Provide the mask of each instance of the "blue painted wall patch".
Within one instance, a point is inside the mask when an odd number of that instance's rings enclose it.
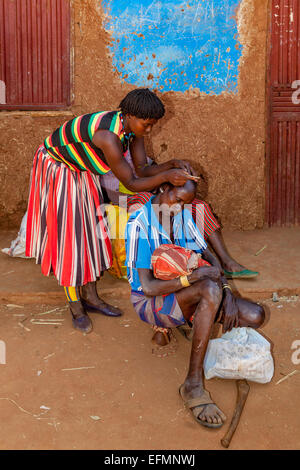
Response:
[[[113,64],[126,82],[144,87],[156,88],[163,92],[172,90],[183,92],[191,87],[197,88],[202,92],[218,95],[224,91],[236,92],[238,80],[238,64],[242,49],[238,39],[237,24],[235,18],[235,12],[241,0],[195,0],[185,1],[181,3],[175,0],[162,1],[144,0],[102,0],[102,5],[107,16],[104,25],[105,29],[111,33],[112,41],[110,48],[113,59]]]

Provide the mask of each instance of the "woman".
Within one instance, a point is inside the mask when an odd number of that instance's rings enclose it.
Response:
[[[191,203],[195,197],[196,188],[194,182],[188,180],[182,187],[166,186],[163,192],[155,196],[129,218],[126,229],[126,244],[128,279],[131,285],[131,300],[136,312],[142,320],[159,328],[152,339],[161,345],[167,344],[163,329],[184,325],[193,318],[193,336],[188,374],[180,390],[181,396],[199,424],[210,427],[221,427],[226,418],[222,411],[217,407],[204,387],[203,363],[213,324],[217,321],[223,324],[223,332],[229,331],[235,327],[248,327],[257,328],[261,326],[265,317],[264,309],[255,303],[234,297],[223,275],[219,261],[212,255],[196,226],[190,213],[184,206]],[[177,245],[200,254],[211,266],[198,267],[191,274],[168,280],[156,279],[153,274],[152,255],[158,247],[167,244]]]
[[[46,138],[35,154],[32,171],[28,207],[26,242],[26,256],[34,257],[41,266],[43,275],[54,274],[59,284],[64,287],[70,307],[74,327],[84,333],[89,333],[92,329],[92,323],[87,312],[92,311],[111,316],[121,316],[120,310],[106,303],[97,296],[96,280],[112,265],[112,251],[105,220],[100,207],[103,202],[103,195],[99,176],[111,171],[127,190],[134,192],[151,191],[167,181],[175,185],[183,185],[191,176],[179,166],[186,169],[185,164],[178,161],[159,165],[157,170],[146,176],[136,176],[124,156],[130,146],[137,159],[144,153],[143,144],[144,137],[150,133],[153,127],[164,114],[164,106],[158,97],[148,89],[135,89],[120,102],[120,111],[98,112],[77,117],[65,123]]]

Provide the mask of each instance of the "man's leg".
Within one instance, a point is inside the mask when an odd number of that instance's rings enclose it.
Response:
[[[184,383],[181,389],[182,398],[186,401],[200,397],[205,393],[204,382],[203,363],[212,328],[222,299],[222,290],[220,284],[207,279],[194,284],[176,293],[176,297],[181,308],[184,316],[188,320],[194,313],[193,328],[194,332],[193,335],[189,367],[188,373]],[[191,409],[197,419],[209,424],[222,425],[226,418],[222,411],[214,403],[210,404],[196,406]]]
[[[209,205],[204,201],[195,198],[192,204],[192,216],[201,234],[209,243],[218,257],[224,270],[234,273],[240,273],[244,271],[249,271],[245,267],[234,260],[228,252],[223,239],[220,226],[217,221],[212,212]],[[244,273],[239,277],[255,277],[258,273],[254,271]]]
[[[220,230],[216,230],[208,236],[207,240],[220,260],[223,268],[228,271],[233,272],[239,272],[245,270],[246,268],[233,259],[228,252],[224,242],[223,237]]]

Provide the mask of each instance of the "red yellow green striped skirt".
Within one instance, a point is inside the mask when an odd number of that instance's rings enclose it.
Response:
[[[26,240],[26,256],[35,257],[37,264],[41,264],[42,273],[48,277],[52,272],[61,286],[80,286],[93,281],[100,277],[102,272],[108,269],[112,263],[112,250],[106,223],[102,213],[101,206],[103,199],[99,177],[89,172],[72,171],[63,163],[54,161],[47,152],[44,146],[40,146],[35,155],[32,168],[28,208]]]

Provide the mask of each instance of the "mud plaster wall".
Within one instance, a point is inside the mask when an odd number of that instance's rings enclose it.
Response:
[[[224,92],[218,96],[205,94],[195,90],[189,90],[183,93],[170,91],[160,95],[167,108],[166,116],[156,125],[150,140],[146,142],[147,151],[158,163],[177,156],[189,160],[205,179],[199,191],[211,205],[225,228],[245,230],[263,226],[265,181],[264,170],[265,138],[265,76],[266,72],[267,0],[242,0],[237,13],[239,40],[243,47],[239,65],[238,90],[236,94]],[[17,227],[26,209],[30,171],[34,150],[52,130],[73,116],[98,110],[114,109],[125,94],[135,87],[122,81],[120,74],[114,69],[108,47],[111,43],[111,38],[102,25],[103,13],[99,0],[73,0],[73,28],[74,68],[73,87],[74,99],[72,107],[65,112],[0,112],[0,227]]]

